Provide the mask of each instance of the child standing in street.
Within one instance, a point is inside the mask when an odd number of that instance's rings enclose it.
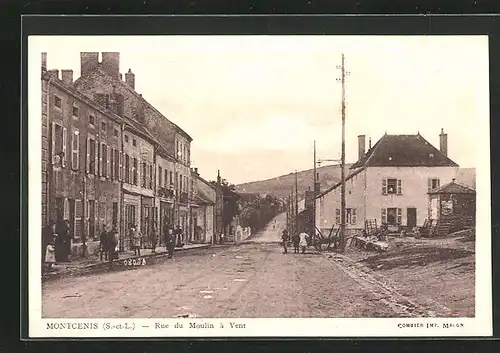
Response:
[[[304,254],[307,246],[307,242],[308,234],[304,232],[303,232],[299,234],[300,239],[299,246],[300,244],[302,254]]]
[[[283,254],[287,254],[287,247],[289,239],[288,231],[286,229],[284,230],[283,230],[281,238],[282,238],[282,243],[284,250]]]
[[[46,248],[45,261],[48,270],[52,269],[53,264],[56,262],[55,255],[55,238],[52,238],[52,239],[49,243]]]

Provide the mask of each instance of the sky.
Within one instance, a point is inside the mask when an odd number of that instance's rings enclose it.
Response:
[[[313,140],[317,145],[317,156],[321,159],[340,159],[341,135],[341,85],[336,79],[340,77],[341,54],[345,54],[345,68],[350,74],[346,79],[346,162],[355,162],[358,157],[357,136],[363,134],[375,144],[383,134],[420,134],[438,148],[441,128],[448,134],[448,156],[462,167],[476,167],[479,140],[489,131],[479,131],[478,126],[489,127],[488,42],[486,36],[206,36],[131,36],[111,37],[47,36],[30,38],[29,60],[39,60],[41,51],[47,52],[48,69],[74,69],[74,79],[80,77],[80,51],[120,51],[120,72],[125,73],[130,68],[135,74],[136,91],[167,117],[193,137],[191,148],[192,163],[206,179],[214,180],[219,169],[223,177],[236,184],[270,178],[297,170],[311,169],[313,165]]]

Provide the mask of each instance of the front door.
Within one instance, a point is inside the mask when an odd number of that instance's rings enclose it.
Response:
[[[407,227],[410,229],[416,227],[417,219],[417,217],[416,208],[407,208]]]

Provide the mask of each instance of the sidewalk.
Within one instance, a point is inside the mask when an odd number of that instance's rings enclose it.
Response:
[[[44,269],[42,272],[42,280],[60,278],[68,276],[73,276],[82,274],[86,274],[108,268],[109,264],[109,261],[101,261],[99,255],[89,255],[85,258],[74,256],[70,258],[71,262],[67,263],[59,263],[53,266],[50,272]],[[127,251],[119,253],[119,259],[113,261],[113,267],[123,267],[119,265],[124,265],[124,260],[133,259],[148,259],[166,256],[167,252],[165,247],[157,247],[153,253],[150,249],[141,249],[141,255],[139,256],[135,255],[133,251]],[[174,252],[180,252],[211,247],[211,244],[187,244],[180,248],[175,248]]]

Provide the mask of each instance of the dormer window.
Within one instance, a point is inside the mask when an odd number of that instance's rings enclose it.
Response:
[[[434,158],[434,154],[430,153],[429,156],[430,159],[433,159]]]

